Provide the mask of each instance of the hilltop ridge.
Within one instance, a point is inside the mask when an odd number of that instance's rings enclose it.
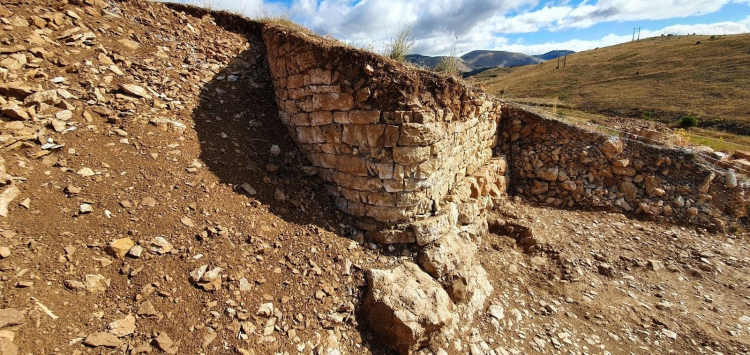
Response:
[[[499,67],[512,67],[537,64],[547,60],[551,60],[564,55],[574,53],[573,51],[564,51],[558,50],[539,55],[528,55],[520,53],[502,51],[480,50],[474,50],[459,57],[459,67],[462,72],[468,72],[482,70]],[[424,67],[433,68],[445,56],[427,56],[416,54],[411,54],[406,56],[407,61]]]
[[[661,36],[568,55],[565,67],[557,68],[557,60],[533,66],[488,70],[473,77],[490,92],[500,97],[517,98],[527,97],[552,99],[556,97],[565,104],[580,110],[587,110],[611,116],[640,117],[644,115],[669,122],[673,122],[687,115],[698,116],[701,127],[712,127],[744,135],[750,135],[750,59],[747,49],[750,45],[750,34],[719,36]]]

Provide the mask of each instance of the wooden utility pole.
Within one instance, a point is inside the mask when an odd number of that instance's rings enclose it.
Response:
[[[564,56],[563,63],[563,67],[565,67],[567,58],[567,51]]]
[[[640,38],[640,34],[642,27],[638,27],[638,35],[637,40],[641,39]]]

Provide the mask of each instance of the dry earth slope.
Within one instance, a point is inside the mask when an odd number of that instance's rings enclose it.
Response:
[[[337,212],[318,180],[305,174],[307,164],[278,118],[259,25],[247,22],[237,33],[218,27],[211,16],[192,16],[146,1],[7,1],[0,5],[0,103],[3,113],[0,134],[3,184],[0,203],[0,282],[0,354],[161,353],[290,353],[389,353],[382,341],[374,340],[357,311],[364,292],[364,268],[389,268],[416,257],[410,247],[362,245],[351,220]],[[503,207],[478,253],[496,290],[490,297],[486,314],[476,317],[471,334],[455,340],[444,352],[460,354],[583,353],[741,353],[750,349],[750,264],[746,235],[711,235],[702,230],[630,220],[619,214],[541,209],[518,203]]]

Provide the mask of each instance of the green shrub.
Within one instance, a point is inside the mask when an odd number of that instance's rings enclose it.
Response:
[[[392,35],[391,42],[386,44],[384,52],[384,56],[391,58],[400,62],[404,62],[407,55],[412,54],[417,47],[417,43],[414,36],[411,32],[411,28],[406,25],[402,26]]]
[[[692,127],[696,127],[698,124],[698,120],[696,117],[692,116],[684,116],[680,121],[680,126],[683,127],[687,128]]]
[[[641,119],[650,121],[654,119],[654,115],[652,111],[648,111],[641,114]]]

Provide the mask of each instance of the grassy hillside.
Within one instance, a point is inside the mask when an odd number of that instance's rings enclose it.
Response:
[[[558,98],[570,107],[615,116],[641,117],[645,112],[653,112],[653,118],[665,121],[674,121],[686,115],[699,117],[701,126],[718,128],[750,136],[750,34],[725,36],[680,36],[658,37],[568,55],[566,67],[557,68],[557,59],[540,64],[513,68],[496,68],[473,76],[488,92],[507,98]]]

